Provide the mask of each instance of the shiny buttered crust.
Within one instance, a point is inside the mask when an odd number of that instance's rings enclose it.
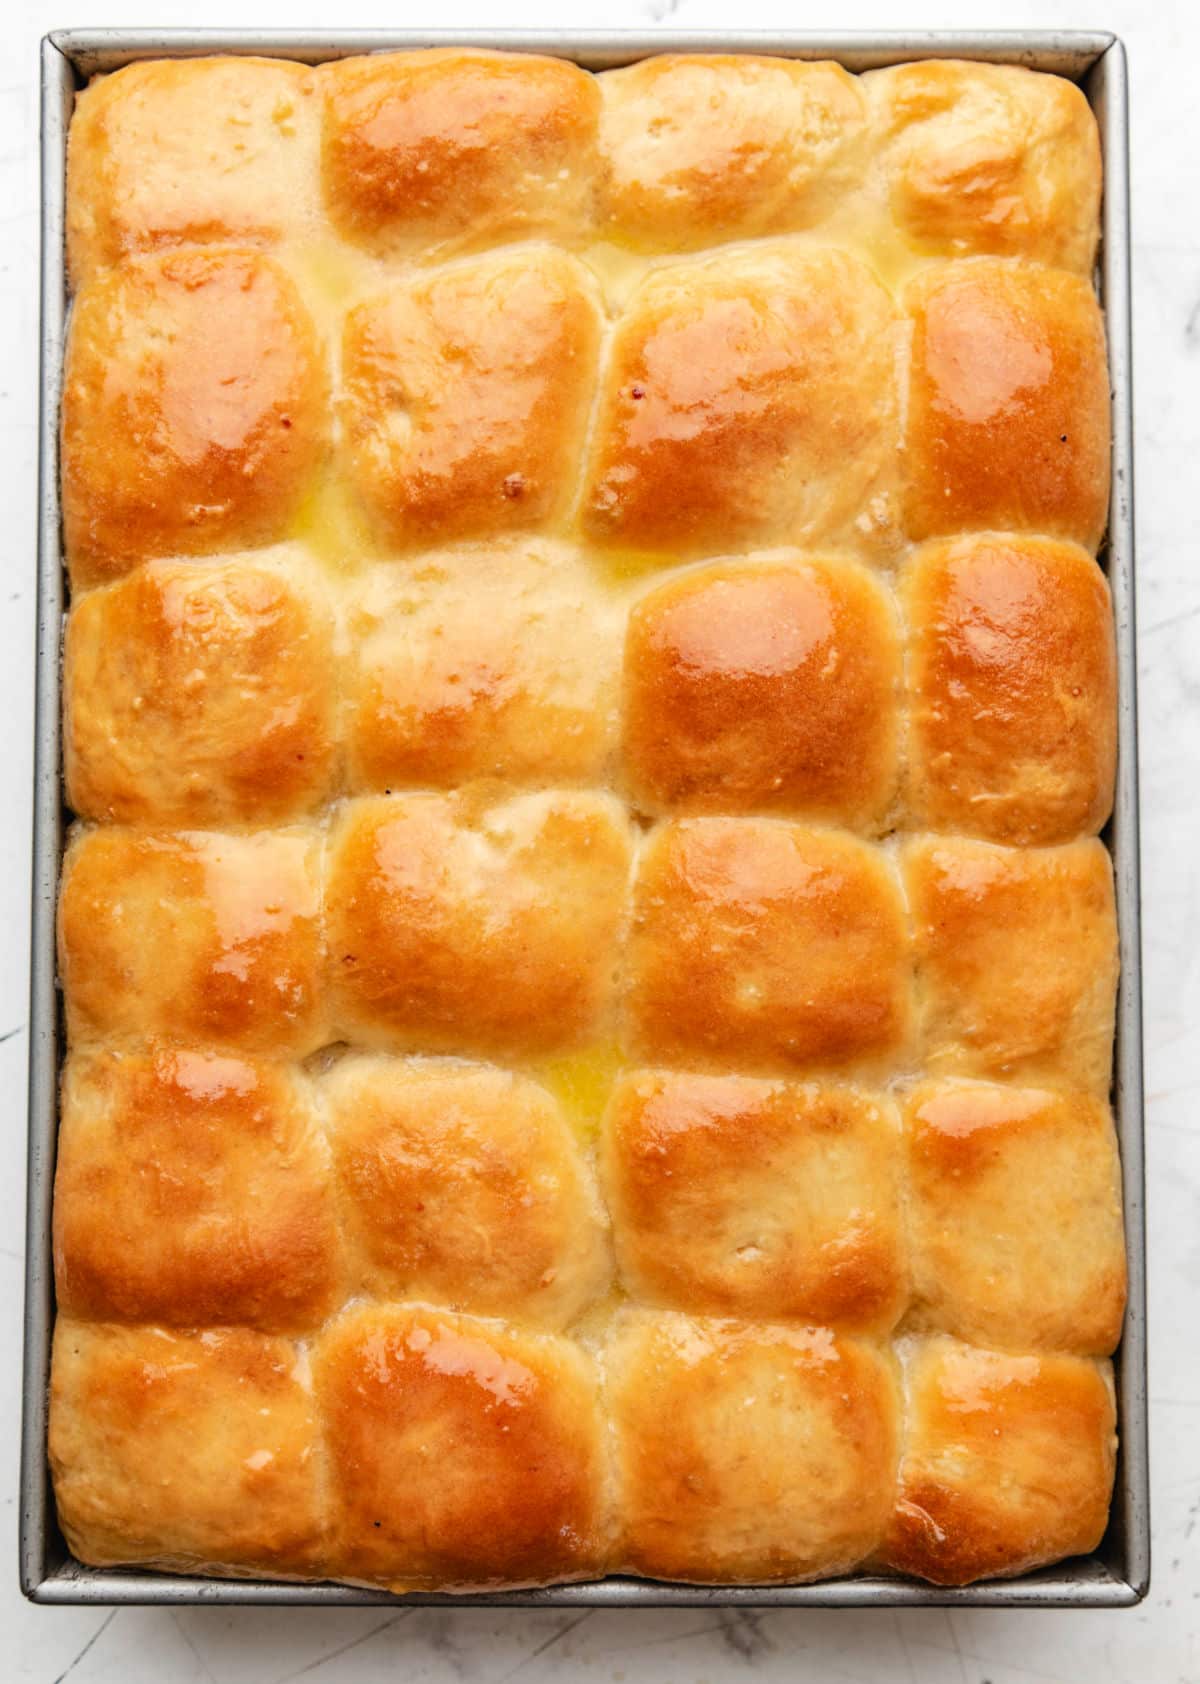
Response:
[[[843,561],[780,553],[769,558],[713,564],[685,572],[642,597],[630,616],[625,650],[623,760],[633,800],[642,811],[735,812],[776,811],[868,828],[881,822],[894,797],[898,772],[898,694],[902,650],[890,596],[868,572]]]
[[[1116,1140],[1107,1104],[1076,1092],[1060,1093],[964,1081],[921,1084],[906,1101],[904,1122],[914,1295],[921,1319],[978,1344],[1018,1350],[1030,1347],[1107,1356],[1119,1340],[1126,1288],[1119,1163]]]
[[[422,554],[418,566],[380,565],[370,571],[348,600],[347,630],[357,656],[347,677],[346,738],[350,789],[378,794],[390,787],[451,786],[486,777],[535,784],[601,783],[609,771],[616,749],[622,617],[619,607],[575,546],[518,536]]]
[[[144,61],[95,79],[77,98],[69,136],[67,241],[71,277],[81,287],[103,268],[139,252],[172,246],[227,242],[265,245],[312,231],[320,207],[317,180],[317,121],[313,70],[280,60],[227,57],[195,60]]]
[[[534,1082],[491,1067],[359,1055],[346,1057],[323,1079],[319,1088],[353,1250],[351,1286],[380,1298],[431,1300],[460,1309],[556,1327],[568,1322],[605,1289],[610,1275],[605,1218],[588,1165],[554,1098]]]
[[[243,1324],[271,1331],[297,1331],[320,1324],[334,1307],[342,1285],[329,1149],[307,1093],[290,1067],[190,1049],[157,1047],[147,1052],[110,1050],[73,1054],[64,1072],[55,1197],[56,1296],[62,1314],[83,1319],[154,1323],[182,1328]]]
[[[314,1353],[314,1383],[328,1434],[332,1561],[337,1576],[402,1590],[531,1583],[594,1576],[604,1568],[608,1529],[601,1420],[595,1367],[574,1342],[514,1332],[500,1323],[418,1306],[376,1305],[352,1310],[324,1334]]]
[[[583,531],[596,542],[636,550],[698,555],[764,544],[855,544],[869,555],[886,554],[896,543],[894,499],[898,440],[897,360],[900,318],[887,292],[864,262],[848,253],[781,242],[652,270],[619,321],[600,394],[594,442],[585,476],[582,510]]]
[[[258,824],[301,817],[330,794],[335,761],[337,684],[333,620],[324,583],[297,548],[217,563],[208,560],[153,563],[82,599],[68,620],[64,662],[65,768],[69,804],[83,818],[121,823]]]
[[[1095,294],[1085,278],[1023,262],[980,258],[927,269],[908,289],[905,301],[912,320],[911,368],[907,410],[906,530],[914,540],[983,528],[1024,531],[1073,540],[1095,552],[1105,529],[1109,497],[1110,411],[1104,324]]]
[[[571,239],[591,213],[600,94],[597,79],[566,61],[481,51],[446,49],[355,58],[326,66],[319,73],[323,113],[322,170],[328,216],[348,238],[385,250],[410,250],[423,257],[457,247],[540,237]]]
[[[843,834],[763,818],[678,820],[659,827],[641,853],[628,951],[627,1035],[635,1056],[656,1062],[788,1071],[904,1063],[910,1022],[910,960],[905,913],[897,879],[885,854]]]
[[[1103,1098],[1109,1090],[1118,960],[1111,858],[1099,841],[1090,840],[1048,849],[1012,849],[958,838],[931,837],[912,842],[904,852],[904,875],[913,918],[924,1062],[929,1070],[1075,1087]]]
[[[583,1043],[601,1031],[613,1007],[618,940],[624,915],[631,843],[623,812],[613,800],[593,794],[527,794],[487,805],[464,796],[414,795],[366,799],[346,805],[331,837],[328,882],[329,993],[336,1026],[344,1039],[414,1051],[532,1054]]]
[[[1108,510],[1109,405],[1104,324],[1091,286],[1099,225],[1098,129],[1077,86],[1016,67],[937,60],[851,76],[837,64],[742,54],[660,55],[597,75],[553,57],[443,47],[304,65],[246,56],[132,63],[80,92],[69,136],[67,238],[72,295],[61,403],[62,534],[71,590],[64,645],[63,760],[71,811],[58,911],[66,1035],[53,1240],[58,1302],[49,1446],[64,1535],[81,1561],[434,1590],[537,1584],[626,1572],[713,1584],[798,1581],[883,1567],[954,1585],[1091,1549],[1103,1529],[1114,1455],[1108,1373],[1125,1300],[1119,1166],[1108,1101],[1117,956],[1111,863],[1098,839],[1113,805],[1116,712],[1112,603],[1097,554]]]
[[[1010,1577],[1064,1557],[1087,1554],[1097,1548],[1107,1524],[1115,1463],[1114,1398],[1110,1365],[1066,1355],[1003,1354],[940,1337],[918,1345],[906,1364],[907,1430],[895,1508],[881,1554],[883,1565],[949,1586],[987,1577]]]
[[[56,1327],[52,1356],[49,1451],[60,1523],[73,1555],[94,1565],[148,1563],[174,1571],[219,1570],[237,1575],[320,1577],[325,1551],[317,1425],[307,1356],[293,1341],[235,1326],[191,1333],[157,1327],[78,1322],[62,1315]]]
[[[410,290],[393,288],[357,307],[347,318],[342,354],[345,397],[343,412],[345,469],[352,485],[392,547],[429,547],[444,540],[542,528],[570,499],[573,467],[582,448],[595,374],[601,322],[594,278],[577,260],[547,247],[489,256],[447,270]]]
[[[873,119],[891,213],[900,231],[919,251],[946,256],[986,254],[1027,257],[1090,278],[1097,245],[1101,184],[1101,154],[1095,119],[1080,88],[1067,80],[1010,66],[930,60],[868,73],[860,79]]]
[[[1116,752],[1116,672],[1112,605],[1105,576],[1085,550],[1046,539],[988,534],[933,542],[917,550],[902,578],[902,596],[909,629],[910,718],[908,808],[913,826],[942,831],[959,831],[1014,845],[1059,843],[1100,828],[1111,811]]]
[[[860,82],[838,65],[736,55],[661,55],[599,77],[603,103],[600,131],[599,224],[605,237],[651,251],[677,250],[802,229],[823,221],[862,183],[866,162],[866,106]]]
[[[316,329],[291,276],[272,258],[250,250],[188,248],[145,257],[102,272],[76,298],[71,318],[62,403],[62,493],[65,548],[73,584],[78,588],[117,576],[145,558],[255,547],[283,539],[327,447],[326,378]]]
[[[634,1072],[619,1081],[604,1125],[604,1187],[612,1215],[623,1284],[634,1299],[710,1314],[831,1324],[887,1332],[906,1306],[905,1258],[900,1207],[900,1138],[895,1109],[884,1096],[848,1088],[657,1072]]]
[[[320,837],[307,827],[245,833],[147,831],[106,826],[76,832],[65,853],[59,903],[59,963],[71,1044],[155,1038],[303,1056],[326,1041],[321,976]]]
[[[623,1522],[617,1556],[624,1567],[659,1578],[697,1582],[796,1582],[851,1570],[878,1546],[893,1500],[900,1414],[898,1385],[890,1360],[873,1346],[837,1336],[826,1328],[786,1328],[636,1311],[620,1316],[605,1355],[608,1405],[612,1423],[618,1508]]]

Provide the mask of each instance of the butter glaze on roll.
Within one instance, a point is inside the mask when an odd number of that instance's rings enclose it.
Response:
[[[1115,1448],[1112,1366],[1071,1356],[998,1353],[940,1337],[919,1346],[910,1356],[906,1385],[908,1433],[901,1464],[896,1504],[880,1556],[884,1565],[948,1586],[995,1576],[1011,1577],[1065,1556],[1086,1554],[1097,1547],[1107,1524]]]
[[[894,1109],[882,1095],[825,1084],[799,1084],[645,1071],[631,1073],[618,1084],[606,1121],[603,1161],[623,1277],[632,1296],[649,1303],[683,1304],[696,1311],[776,1320],[791,1319],[887,1331],[906,1304],[905,1257],[900,1208],[899,1131]]]
[[[494,255],[453,269],[407,294],[395,289],[358,307],[347,320],[343,357],[346,384],[345,425],[348,471],[355,488],[391,543],[403,548],[500,531],[540,529],[564,503],[569,486],[568,472],[582,442],[598,344],[599,321],[589,273],[573,260],[547,248],[533,253]]]
[[[863,1065],[869,1070],[904,1059],[910,1024],[910,978],[906,921],[897,883],[882,853],[840,833],[761,819],[695,819],[662,825],[642,852],[629,947],[628,1032],[632,1044],[646,1060],[727,1068],[745,1067],[792,1072]]]
[[[479,244],[534,237],[570,238],[590,215],[599,96],[597,80],[564,60],[445,49],[354,58],[322,67],[317,74],[323,98],[323,176],[328,214],[350,237],[385,248],[410,248],[422,255],[462,243]]]
[[[899,1397],[892,1365],[873,1348],[818,1327],[793,1329],[634,1311],[619,1318],[607,1357],[619,1503],[625,1520],[620,1557],[636,1570],[656,1577],[701,1582],[803,1581],[854,1568],[876,1546],[885,1525],[895,1477]]]
[[[1108,379],[1103,322],[1094,292],[1082,278],[1022,262],[979,259],[928,269],[912,283],[906,299],[913,321],[912,366],[908,406],[907,528],[915,540],[978,528],[1018,530],[1074,540],[1094,552],[1103,536],[1108,506],[1110,434]]]
[[[359,1056],[341,1060],[319,1086],[349,1231],[356,1240],[358,1280],[363,1289],[381,1297],[430,1299],[484,1314],[509,1315],[553,1328],[572,1320],[608,1283],[606,1220],[586,1161],[553,1097],[535,1083],[494,1068],[446,1061]]]
[[[1092,287],[1101,191],[1099,133],[1077,86],[1017,67],[935,60],[867,72],[763,54],[658,55],[596,75],[554,57],[444,47],[304,65],[247,56],[139,62],[79,93],[69,139],[67,230],[72,295],[60,422],[65,564],[64,773],[72,813],[57,910],[66,1038],[54,1224],[57,1300],[49,1452],[62,1533],[82,1563],[467,1593],[629,1574],[722,1587],[890,1572],[956,1587],[1094,1550],[1106,1526],[1116,1443],[1110,1368],[1126,1298],[1118,1145],[1108,1104],[1118,955],[1111,863],[1102,842],[1114,788],[1117,662],[1102,549],[1110,495],[1105,327]]]
[[[1019,844],[1056,843],[1100,828],[1111,810],[1116,751],[1116,678],[1112,604],[1104,575],[1087,554],[1075,546],[1035,538],[989,534],[931,543],[918,550],[901,581],[909,631],[909,803],[914,823]]]
[[[330,1427],[331,1556],[340,1575],[399,1590],[453,1584],[470,1587],[592,1576],[603,1567],[607,1549],[603,1440],[594,1367],[573,1342],[517,1333],[502,1325],[425,1307],[393,1304],[353,1309],[329,1328],[317,1345],[314,1368],[317,1396]]]
[[[74,1055],[64,1073],[63,1120],[56,1171],[56,1246],[59,1306],[65,1315],[193,1328],[240,1323],[275,1332],[298,1332],[322,1323],[342,1288],[340,1250],[328,1149],[305,1086],[288,1067],[196,1050],[158,1046],[145,1053],[109,1051]]]
[[[873,556],[894,548],[898,404],[896,384],[899,321],[888,294],[860,258],[778,242],[652,270],[618,323],[603,387],[583,502],[583,531],[594,541],[636,550],[692,555],[765,544],[856,544]]]
[[[66,553],[74,585],[85,586],[117,575],[144,558],[251,547],[283,538],[326,447],[326,383],[316,332],[292,280],[274,260],[251,251],[184,248],[103,271],[75,300],[68,342],[62,411],[63,517]]]
[[[323,586],[299,552],[289,549],[230,561],[154,562],[81,600],[69,620],[65,649],[66,775],[71,806],[86,818],[122,822],[232,823],[301,817],[330,793],[336,749],[337,670],[333,618]]]
[[[665,55],[605,74],[597,79],[602,90],[600,193],[602,231],[649,251],[676,250],[801,229],[819,222],[860,181],[866,154],[865,106],[860,82],[837,65],[738,55]]]
[[[135,253],[170,246],[231,242],[269,246],[311,230],[316,218],[314,73],[304,66],[267,58],[215,58],[140,62],[93,80],[78,97],[69,143],[67,242],[72,281],[81,286],[101,269]]]
[[[648,811],[727,812],[763,810],[824,818],[862,829],[883,818],[894,795],[898,769],[898,690],[901,653],[895,617],[886,592],[865,572],[837,562],[779,552],[765,559],[704,566],[661,585],[638,602],[630,617],[626,643],[624,754],[637,804]]]

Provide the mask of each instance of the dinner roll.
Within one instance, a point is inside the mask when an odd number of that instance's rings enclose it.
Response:
[[[348,1040],[409,1050],[477,1054],[545,1052],[584,1041],[602,1025],[612,997],[618,933],[625,901],[631,847],[623,814],[613,801],[597,794],[545,792],[488,803],[427,793],[350,802],[332,832],[328,883],[329,991],[337,1023]]]
[[[1119,1338],[1126,1291],[1120,1167],[1108,1106],[1090,1096],[962,1081],[922,1083],[905,1103],[907,1182],[915,1291],[929,1323],[976,1343],[1011,1349],[1055,1349],[1087,1355],[1109,1355]]]
[[[329,793],[335,758],[337,670],[333,619],[326,593],[301,555],[290,548],[227,561],[156,562],[78,600],[68,620],[64,660],[65,764],[69,803],[83,817],[121,823],[230,824],[286,820],[309,813]]]
[[[377,523],[386,545],[405,550],[458,538],[539,529],[564,511],[573,491],[575,465],[582,450],[599,342],[599,314],[594,280],[577,260],[547,247],[494,254],[444,271],[411,287],[396,287],[355,307],[347,317],[343,345],[345,465],[358,496]]]
[[[768,559],[713,564],[673,576],[639,601],[630,617],[625,657],[623,759],[634,799],[643,810],[706,812],[771,811],[827,819],[869,829],[879,824],[894,795],[898,769],[898,693],[902,655],[890,597],[866,571],[850,563],[779,552]]]
[[[237,1327],[187,1333],[150,1326],[89,1325],[63,1316],[55,1329],[51,1375],[49,1452],[59,1522],[73,1557],[93,1566],[145,1563],[177,1571],[222,1569],[235,1575],[321,1577],[324,1570],[324,1521],[313,1402],[305,1357],[293,1342]]]
[[[993,1577],[1010,1577],[1066,1556],[1087,1554],[1098,1546],[1107,1524],[1115,1461],[1114,1406],[1110,1365],[1063,1355],[1002,1354],[940,1337],[921,1344],[910,1359],[907,1376],[907,1426],[895,1507],[881,1554],[884,1565],[946,1586]]]
[[[62,500],[65,549],[76,589],[115,577],[143,558],[240,550],[284,538],[327,446],[326,381],[316,331],[293,281],[279,264],[257,252],[214,247],[152,254],[101,274],[75,300],[69,328],[62,403]]]
[[[602,388],[582,507],[583,531],[597,542],[630,550],[700,556],[766,544],[846,544],[872,557],[889,553],[896,543],[893,500],[897,445],[897,313],[889,295],[862,260],[845,252],[781,241],[651,270],[619,320]]]
[[[821,221],[856,185],[865,163],[865,103],[859,82],[837,64],[742,55],[661,54],[603,74],[597,79],[604,98],[600,128],[602,232],[651,251],[676,250],[809,227]]]
[[[103,268],[136,253],[168,246],[231,242],[266,244],[315,232],[317,124],[311,69],[279,59],[222,57],[136,61],[111,74],[95,78],[76,97],[68,145],[67,244],[70,272],[76,287],[86,285]]]
[[[878,1544],[892,1505],[899,1424],[899,1397],[891,1364],[873,1348],[819,1327],[794,1329],[630,1311],[619,1319],[605,1357],[615,1446],[617,1488],[624,1529],[617,1560],[622,1567],[655,1577],[704,1583],[801,1581],[852,1569]]]
[[[347,237],[387,250],[418,250],[423,257],[456,245],[541,237],[573,238],[590,218],[599,92],[595,79],[565,60],[455,48],[364,56],[328,63],[317,73],[324,99],[323,178],[329,215]]]
[[[1020,531],[1076,541],[1094,553],[1105,531],[1109,496],[1109,390],[1103,321],[1093,289],[1080,277],[1025,262],[982,258],[927,268],[911,285],[905,298],[914,324],[907,424],[907,528],[913,540],[985,528]]]
[[[890,211],[899,227],[918,250],[944,256],[988,254],[1031,258],[1090,278],[1099,235],[1101,159],[1097,124],[1082,89],[1066,79],[1016,66],[940,59],[898,65],[866,74],[860,82],[872,114],[889,191]]]
[[[1111,811],[1116,752],[1116,669],[1112,605],[1104,575],[1088,554],[1075,546],[1035,537],[987,534],[934,542],[921,547],[906,571],[902,592],[909,631],[908,677],[911,699],[908,804],[917,828],[963,831],[999,842],[1019,844],[1058,843],[1099,829]]]
[[[106,1050],[72,1055],[65,1068],[55,1190],[56,1297],[62,1314],[92,1320],[145,1322],[185,1328],[242,1323],[270,1331],[298,1331],[321,1322],[332,1309],[340,1282],[338,1230],[326,1143],[302,1083],[288,1067],[193,1049],[160,1047],[144,1051]]]
[[[882,1095],[824,1084],[796,1085],[738,1077],[635,1070],[618,1081],[603,1131],[605,1182],[623,1280],[635,1299],[703,1313],[775,1320],[793,1319],[888,1331],[906,1303],[906,1264],[900,1206],[899,1130],[894,1107]]]
[[[422,553],[411,567],[385,562],[366,575],[349,600],[347,629],[356,654],[346,673],[349,780],[354,790],[379,793],[392,786],[441,787],[488,777],[535,785],[603,781],[615,748],[622,609],[579,552],[569,545],[523,535]]]
[[[592,1576],[602,1569],[607,1541],[602,1442],[593,1366],[573,1343],[543,1336],[520,1335],[497,1323],[416,1306],[389,1304],[353,1308],[318,1341],[313,1363],[327,1439],[332,1516],[331,1568],[335,1575],[396,1590],[521,1584]]]
[[[905,878],[913,917],[925,1065],[933,1072],[996,1077],[1079,1088],[1103,1097],[1109,1091],[1118,955],[1111,859],[1099,841],[1090,840],[1051,849],[1009,849],[952,836],[912,841],[905,851]]]
[[[385,1299],[420,1299],[553,1327],[564,1325],[605,1288],[609,1274],[604,1213],[589,1171],[562,1113],[543,1088],[504,1069],[432,1060],[399,1060],[361,1055],[343,1058],[319,1084],[349,1232],[353,1235],[355,1277],[363,1290]]]
[[[59,907],[59,962],[70,1041],[77,1046],[102,1038],[157,1036],[173,1040],[208,1042],[278,1054],[307,1054],[325,1039],[320,976],[320,842],[315,830],[302,827],[237,834],[153,831],[108,826],[76,832],[65,854]]]
[[[909,1026],[909,964],[906,916],[887,856],[845,835],[766,819],[710,819],[677,821],[661,826],[648,842],[639,867],[628,961],[627,1027],[634,1055],[648,1061],[788,1071],[903,1061]]]

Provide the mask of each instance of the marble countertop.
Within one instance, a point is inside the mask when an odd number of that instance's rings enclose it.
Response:
[[[1200,1116],[1200,767],[1200,117],[1194,56],[1200,57],[1200,9],[1188,0],[1009,0],[929,0],[904,11],[885,0],[842,0],[831,14],[772,0],[744,0],[735,14],[715,0],[619,0],[576,8],[556,0],[441,0],[434,15],[363,0],[341,22],[358,26],[762,28],[1097,27],[1119,31],[1129,47],[1132,83],[1138,566],[1151,1309],[1151,1427],[1154,1534],[1153,1592],[1139,1609],[1109,1612],[972,1610],[720,1612],[601,1612],[32,1608],[18,1595],[15,1558],[21,1318],[34,604],[38,212],[37,38],[57,25],[329,26],[330,10],[309,0],[210,1],[202,13],[171,0],[11,1],[0,80],[0,525],[9,553],[0,586],[0,719],[5,720],[0,866],[0,1084],[7,1121],[0,1140],[0,1441],[9,1446],[0,1468],[5,1570],[0,1585],[0,1678],[50,1684],[266,1684],[298,1679],[364,1684],[377,1680],[595,1680],[599,1684],[719,1684],[743,1678],[896,1684],[1200,1684]]]

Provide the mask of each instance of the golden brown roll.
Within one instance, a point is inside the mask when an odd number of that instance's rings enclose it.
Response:
[[[590,538],[627,549],[698,555],[757,545],[842,543],[876,555],[896,543],[892,497],[897,441],[896,359],[898,324],[891,298],[862,261],[847,253],[781,242],[655,270],[647,276],[620,321],[601,392],[595,438],[584,489],[583,525]]]
[[[593,1367],[573,1343],[543,1336],[517,1334],[502,1325],[419,1306],[383,1305],[356,1308],[330,1327],[315,1347],[314,1371],[327,1439],[332,1516],[331,1572],[400,1590],[532,1583],[592,1576],[602,1570],[606,1543],[602,1441]]]
[[[581,263],[551,248],[521,249],[453,267],[409,289],[395,288],[356,307],[347,318],[343,347],[345,456],[352,483],[390,545],[406,549],[458,538],[540,528],[566,506],[583,442],[600,336],[595,282]]]
[[[615,1439],[618,1504],[625,1528],[617,1565],[659,1578],[707,1583],[801,1581],[852,1569],[877,1546],[893,1499],[899,1416],[898,1390],[891,1366],[872,1346],[841,1338],[826,1328],[791,1329],[630,1311],[620,1317],[606,1353],[607,1397]]]
[[[857,80],[836,64],[742,55],[662,55],[601,75],[601,228],[611,236],[651,251],[671,251],[810,227],[829,213],[855,186],[864,166],[865,102]]]
[[[590,220],[599,91],[595,79],[566,61],[529,55],[443,49],[361,57],[325,65],[318,73],[324,96],[323,170],[326,201],[332,219],[347,236],[387,248],[420,247],[423,256],[450,246],[547,236],[575,239]]]
[[[147,1051],[76,1053],[65,1066],[55,1189],[55,1274],[59,1310],[72,1318],[141,1322],[187,1328],[240,1323],[271,1331],[299,1331],[325,1319],[340,1284],[339,1243],[327,1147],[301,1083],[287,1067],[198,1050],[159,1047]]]
[[[914,540],[976,529],[1025,531],[1077,541],[1094,553],[1105,530],[1109,496],[1109,391],[1103,321],[1094,292],[1082,278],[1029,263],[982,258],[932,267],[920,275],[905,295],[914,323],[907,425],[907,529]]]
[[[506,1070],[448,1062],[355,1056],[343,1058],[320,1083],[332,1150],[341,1186],[357,1284],[379,1298],[430,1300],[461,1309],[559,1328],[605,1289],[609,1275],[605,1216],[590,1174],[564,1118],[546,1090]]]
[[[1012,844],[1054,844],[1100,828],[1111,810],[1116,751],[1116,674],[1112,607],[1105,576],[1087,553],[1073,545],[1033,537],[981,535],[931,543],[920,549],[907,570],[903,588],[909,632],[910,718],[908,805],[917,828],[957,830]]]
[[[899,1202],[899,1131],[894,1107],[880,1095],[829,1085],[802,1086],[744,1078],[643,1071],[629,1073],[618,1083],[604,1124],[603,1155],[605,1185],[623,1283],[636,1299],[697,1312],[774,1321],[792,1319],[886,1332],[898,1320],[906,1301],[906,1272]]]
[[[282,538],[326,446],[325,378],[317,336],[293,282],[278,264],[259,253],[216,248],[173,251],[134,260],[92,282],[75,301],[69,330],[62,409],[62,504],[67,559],[76,588],[113,578],[144,558],[250,548]]]
[[[906,921],[895,877],[883,853],[838,832],[810,829],[770,819],[713,819],[671,822],[657,829],[643,853],[637,882],[628,963],[627,1026],[634,1055],[650,1062],[711,1064],[785,1071],[902,1060],[909,1026],[909,963]]]
[[[1009,65],[936,60],[904,64],[866,74],[860,84],[870,106],[889,192],[891,214],[907,239],[920,251],[938,255],[990,254],[1030,258],[1090,277],[1099,234],[1101,159],[1096,121],[1081,89],[1066,79]]]
[[[349,803],[333,832],[328,879],[329,987],[335,1019],[348,1040],[409,1050],[477,1054],[550,1051],[594,1036],[609,1006],[629,868],[630,840],[622,812],[611,799],[595,794],[545,792],[495,801],[421,794]]]
[[[913,917],[925,1066],[932,1072],[1009,1078],[1056,1087],[1073,1086],[1103,1097],[1109,1090],[1118,958],[1111,860],[1101,843],[1091,840],[1050,849],[1022,850],[948,837],[916,839],[905,851],[905,878]]]
[[[1114,1407],[1110,1365],[1063,1355],[999,1354],[941,1337],[919,1344],[909,1360],[907,1379],[907,1430],[894,1515],[881,1553],[885,1566],[948,1586],[988,1577],[1009,1577],[1064,1557],[1091,1552],[1099,1544],[1107,1522],[1115,1459]]]
[[[284,1055],[310,1053],[325,1039],[320,981],[320,844],[316,833],[303,827],[246,834],[150,831],[105,827],[76,832],[65,856],[59,906],[59,961],[70,1041],[76,1047],[99,1038],[146,1037],[214,1043]]]
[[[355,656],[346,675],[349,707],[346,727],[351,789],[378,792],[391,787],[452,785],[490,776],[524,784],[601,782],[614,748],[617,729],[620,607],[574,548],[531,536],[423,553],[409,567],[385,562],[365,577],[348,606],[348,635]]]
[[[845,561],[782,555],[745,562],[723,562],[679,574],[640,600],[630,618],[626,645],[624,691],[624,768],[637,805],[647,811],[777,811],[871,828],[880,822],[893,796],[897,777],[897,696],[901,665],[895,617],[888,595],[865,570]]]
[[[69,803],[80,816],[99,820],[180,824],[267,823],[304,815],[326,795],[331,781],[336,732],[333,621],[324,593],[298,553],[289,548],[270,559],[153,563],[77,601],[68,622],[64,663],[65,765]]]
[[[979,1344],[1012,1349],[1057,1349],[1085,1355],[1108,1355],[1120,1336],[1126,1286],[1120,1167],[1108,1106],[1086,1095],[953,1081],[923,1084],[909,1097],[905,1109],[909,1204],[915,1292],[931,1324]]]
[[[59,1521],[73,1556],[97,1567],[142,1562],[179,1571],[224,1569],[242,1575],[321,1577],[324,1558],[317,1433],[306,1360],[295,1343],[236,1327],[187,1334],[150,1326],[89,1325],[63,1317],[55,1329],[51,1377],[49,1447]]]
[[[269,243],[310,230],[316,209],[316,115],[312,98],[313,74],[307,67],[275,59],[225,56],[205,59],[143,61],[94,79],[76,98],[68,149],[67,230],[70,271],[76,287],[92,281],[99,269],[135,253],[159,247],[214,242]]]

